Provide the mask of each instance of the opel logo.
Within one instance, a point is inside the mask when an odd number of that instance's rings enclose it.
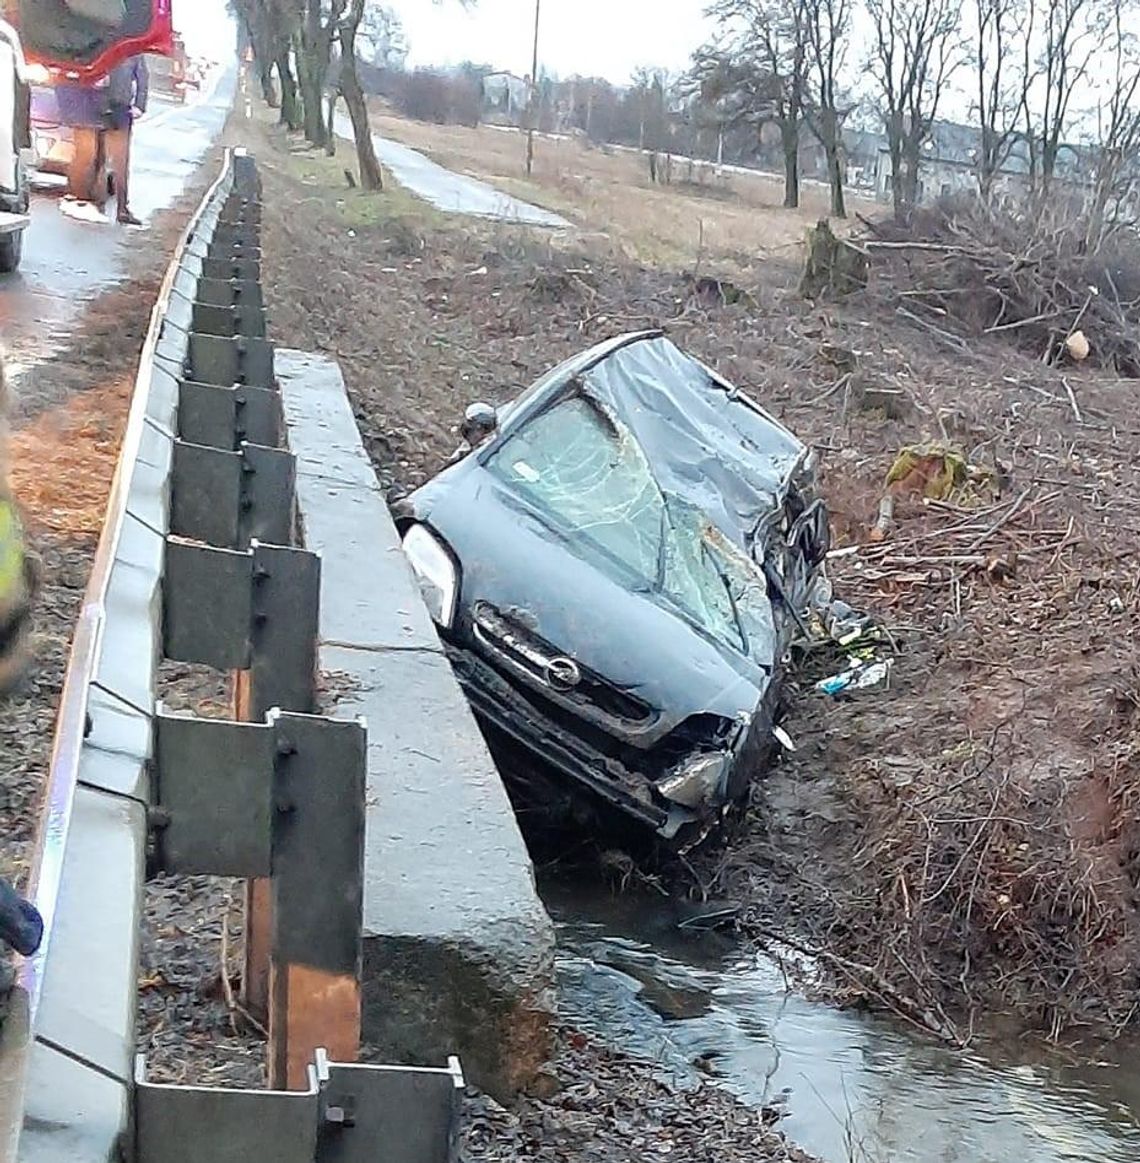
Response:
[[[556,690],[567,691],[577,687],[581,681],[582,676],[578,664],[571,658],[561,656],[549,660],[545,666],[546,679],[550,686]]]

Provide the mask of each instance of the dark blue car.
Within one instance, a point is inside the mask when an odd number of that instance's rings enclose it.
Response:
[[[635,820],[671,841],[702,834],[765,768],[771,751],[784,657],[809,605],[829,546],[827,513],[816,491],[814,455],[784,426],[702,363],[680,351],[659,331],[613,338],[555,368],[504,410],[472,409],[484,427],[470,434],[474,449],[395,507],[404,547],[465,692],[519,800],[567,809],[580,822],[596,807]]]

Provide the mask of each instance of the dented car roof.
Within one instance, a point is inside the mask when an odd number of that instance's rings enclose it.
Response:
[[[682,499],[706,516],[739,547],[745,549],[758,524],[781,501],[788,482],[807,453],[806,446],[761,407],[698,360],[680,350],[659,330],[620,336],[581,353],[551,371],[504,411],[499,434],[480,459],[533,416],[575,392],[582,392],[608,412],[614,423],[627,429],[641,449],[662,492]]]

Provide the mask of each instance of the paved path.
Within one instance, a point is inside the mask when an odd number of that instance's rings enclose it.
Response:
[[[486,183],[444,168],[414,149],[374,134],[373,140],[379,158],[399,183],[440,210],[506,222],[559,229],[570,228],[570,223],[558,215],[515,198]],[[351,141],[353,137],[351,123],[346,114],[339,114],[335,123],[338,135]]]
[[[96,297],[101,290],[126,278],[132,247],[153,245],[146,230],[126,230],[110,222],[82,221],[60,212],[60,193],[52,191],[34,193],[29,226],[24,237],[24,256],[18,273],[0,277],[0,334],[10,375],[17,386],[21,374],[57,347],[86,302]],[[131,197],[133,210],[145,223],[176,200],[218,136],[232,106],[236,82],[236,68],[218,74],[198,100],[186,105],[153,101],[148,116],[137,124],[132,150]]]

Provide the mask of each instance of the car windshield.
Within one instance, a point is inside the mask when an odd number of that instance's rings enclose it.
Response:
[[[534,417],[510,435],[488,456],[485,466],[538,509],[561,534],[604,567],[616,565],[633,590],[662,595],[711,636],[737,650],[749,651],[751,620],[748,609],[763,586],[760,572],[712,527],[705,516],[679,499],[663,495],[638,444],[591,400],[578,396],[566,399]]]

